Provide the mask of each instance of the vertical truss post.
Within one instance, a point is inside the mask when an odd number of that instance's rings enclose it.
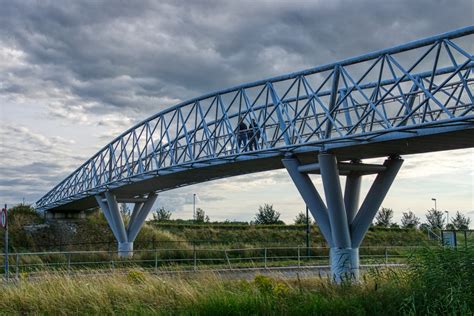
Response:
[[[148,194],[148,196],[145,202],[140,201],[136,202],[129,222],[126,228],[122,217],[120,213],[116,196],[108,190],[105,194],[105,200],[101,194],[95,196],[97,203],[102,210],[107,221],[118,243],[118,257],[129,257],[133,256],[133,244],[151,209],[156,200],[157,196],[154,192]]]
[[[283,134],[283,137],[286,145],[290,145],[291,143],[290,138],[288,134],[288,131],[285,120],[283,116],[282,109],[283,105],[274,88],[272,83],[268,82],[270,83],[267,83],[268,88],[270,91],[273,103],[276,108],[276,111],[280,129]],[[290,122],[287,123],[290,124]]]
[[[393,157],[385,161],[384,165],[375,169],[371,166],[362,165],[359,160],[355,160],[350,164],[344,164],[345,168],[350,168],[347,176],[344,196],[342,192],[339,177],[339,166],[334,155],[322,152],[318,157],[319,163],[302,166],[296,158],[284,158],[282,162],[319,226],[322,233],[330,247],[331,274],[334,281],[340,283],[346,279],[358,280],[359,276],[359,246],[368,228],[394,180],[396,175],[402,164],[403,160],[398,157]],[[378,174],[362,206],[358,208],[362,176],[360,170],[364,169]],[[325,205],[306,172],[316,171],[321,174],[326,200]]]
[[[338,95],[338,88],[340,73],[340,66],[336,65],[334,68],[333,78],[331,92],[329,104],[328,115],[329,116],[335,107]],[[332,123],[328,116],[328,118],[326,128],[325,138],[331,138]]]

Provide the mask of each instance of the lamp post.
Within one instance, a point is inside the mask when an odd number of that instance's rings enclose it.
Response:
[[[445,211],[446,215],[446,229],[448,229],[449,219],[449,211]]]
[[[435,210],[437,210],[437,199],[435,198],[430,199],[433,201],[434,201],[435,206]]]
[[[195,224],[196,220],[196,212],[195,207],[196,195],[194,192],[193,197],[193,221]]]

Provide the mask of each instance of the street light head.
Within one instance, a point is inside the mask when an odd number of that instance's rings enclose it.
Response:
[[[436,201],[436,198],[432,198],[433,201]]]

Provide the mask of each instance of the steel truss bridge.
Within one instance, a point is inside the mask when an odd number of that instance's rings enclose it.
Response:
[[[246,84],[212,93],[184,102],[153,115],[124,132],[104,147],[36,203],[37,209],[45,211],[75,211],[100,206],[114,233],[124,254],[131,253],[133,241],[155,201],[158,192],[210,180],[285,167],[319,225],[331,249],[334,276],[338,281],[343,273],[358,274],[358,247],[402,164],[401,155],[473,147],[474,126],[473,95],[473,25],[461,29],[360,56],[302,71]],[[365,200],[359,203],[361,177],[368,174],[378,174]],[[130,222],[126,228],[118,211],[117,202],[136,203]],[[326,197],[325,204],[309,178],[308,173],[321,173]],[[362,158],[389,157],[383,165],[364,164]],[[348,176],[343,195],[339,175]]]

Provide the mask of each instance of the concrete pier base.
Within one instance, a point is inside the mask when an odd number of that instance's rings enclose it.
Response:
[[[332,279],[337,283],[340,283],[344,281],[353,281],[358,280],[359,276],[359,248],[340,248],[334,247],[330,249],[330,262]]]
[[[118,245],[118,256],[122,258],[132,257],[133,255],[133,242],[119,242]]]

